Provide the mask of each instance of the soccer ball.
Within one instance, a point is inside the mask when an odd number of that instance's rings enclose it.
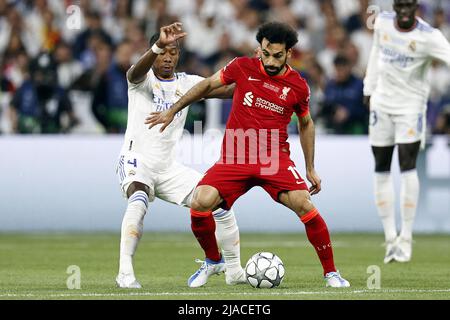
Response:
[[[276,287],[280,285],[285,275],[285,271],[283,263],[279,257],[272,253],[266,252],[260,252],[253,255],[248,261],[245,268],[247,282],[254,288],[272,288]]]

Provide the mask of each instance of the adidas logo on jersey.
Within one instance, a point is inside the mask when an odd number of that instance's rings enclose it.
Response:
[[[253,101],[254,97],[252,92],[247,92],[245,95],[243,105],[250,107],[253,105]]]

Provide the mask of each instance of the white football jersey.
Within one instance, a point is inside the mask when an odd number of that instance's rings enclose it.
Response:
[[[125,140],[121,152],[123,154],[127,152],[136,152],[143,155],[148,166],[157,171],[166,169],[172,165],[175,160],[175,148],[177,141],[181,138],[189,108],[187,107],[178,113],[171,124],[161,134],[159,131],[162,125],[157,125],[150,130],[144,122],[146,117],[152,112],[158,112],[166,110],[172,107],[175,102],[195,85],[204,79],[199,76],[182,73],[176,73],[173,80],[161,80],[157,78],[152,70],[150,70],[145,81],[138,84],[133,84],[128,81],[128,116],[127,129],[125,135]]]
[[[430,66],[433,59],[441,60],[450,66],[450,44],[440,31],[432,27],[421,19],[417,18],[417,24],[413,30],[406,32],[399,31],[395,25],[396,13],[384,12],[377,16],[374,28],[374,40],[364,83],[364,96],[371,96],[371,105],[389,114],[416,114],[424,112],[430,91],[430,85],[427,75]]]

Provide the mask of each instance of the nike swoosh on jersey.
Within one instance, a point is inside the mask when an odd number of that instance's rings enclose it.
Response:
[[[260,79],[252,78],[251,76],[247,79],[250,81],[262,81]]]

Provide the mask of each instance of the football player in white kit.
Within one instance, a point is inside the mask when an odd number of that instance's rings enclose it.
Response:
[[[128,204],[121,227],[120,260],[119,272],[115,282],[122,288],[142,288],[135,277],[132,260],[143,232],[143,221],[149,204],[156,197],[178,205],[190,207],[193,191],[203,175],[198,172],[175,161],[175,145],[182,135],[188,110],[179,113],[173,123],[161,134],[158,128],[150,129],[143,123],[148,112],[166,110],[192,87],[203,79],[203,77],[174,72],[180,55],[180,49],[177,40],[185,36],[180,23],[175,23],[161,28],[159,33],[153,36],[149,43],[151,47],[127,73],[129,102],[127,129],[117,168],[117,172],[123,193],[128,199]],[[211,217],[191,217],[191,219],[203,219],[203,229],[193,231],[196,237],[213,237],[216,230],[217,241],[213,241],[215,248],[204,248],[206,258],[199,270],[188,279],[189,287],[199,287],[206,283],[210,275],[225,271],[227,284],[245,283],[245,276],[240,261],[239,232],[233,211],[217,210]],[[207,98],[228,98],[232,96],[235,87],[228,87],[214,92]],[[218,241],[224,257],[222,257],[217,246]]]
[[[424,143],[426,119],[426,106],[430,90],[430,85],[427,80],[427,73],[433,59],[438,59],[450,66],[450,44],[440,31],[432,27],[416,15],[418,5],[417,0],[394,0],[393,6],[395,12],[382,12],[375,21],[373,46],[364,84],[364,95],[370,104],[370,118],[369,137],[375,161],[374,191],[377,210],[384,228],[386,244],[385,264],[392,261],[409,262],[412,254],[412,233],[419,195],[419,181],[416,169],[416,162],[421,143]],[[391,172],[391,161],[395,145],[398,146],[399,161],[401,172],[401,186],[400,199],[402,224],[400,234],[397,234],[395,219],[395,194]]]

